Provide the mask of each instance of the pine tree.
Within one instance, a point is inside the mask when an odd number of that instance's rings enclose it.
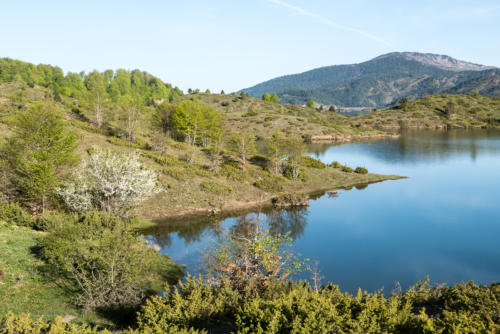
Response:
[[[25,111],[18,114],[16,120],[15,134],[9,138],[2,151],[13,175],[13,181],[16,191],[38,209],[44,211],[50,198],[53,194],[55,189],[59,186],[63,167],[73,162],[76,158],[73,152],[76,147],[76,139],[74,133],[68,133],[65,129],[61,114],[52,105],[39,103]]]

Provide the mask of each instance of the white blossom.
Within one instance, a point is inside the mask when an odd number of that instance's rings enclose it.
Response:
[[[119,216],[124,216],[143,201],[161,190],[157,185],[158,176],[155,171],[145,168],[139,160],[138,154],[134,153],[128,154],[118,154],[107,150],[95,149],[87,160],[83,162],[73,174],[73,181],[63,189],[59,189],[58,193],[70,209],[76,212],[83,212],[93,209],[100,209]]]

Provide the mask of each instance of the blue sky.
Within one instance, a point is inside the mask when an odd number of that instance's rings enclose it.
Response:
[[[500,66],[500,1],[423,0],[417,1],[329,0],[237,0],[129,1],[123,0],[49,1],[0,0],[0,57],[8,57],[36,63],[46,63],[60,66],[65,71],[98,70],[122,68],[145,70],[185,90],[189,88],[235,91],[277,76],[300,72],[321,66],[361,62],[391,51],[413,51],[446,54],[460,59],[488,65]]]

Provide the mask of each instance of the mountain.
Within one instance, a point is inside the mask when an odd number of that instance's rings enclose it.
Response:
[[[344,107],[377,107],[391,105],[403,97],[414,99],[438,93],[468,93],[477,89],[482,94],[489,96],[500,96],[498,81],[500,74],[500,69],[458,60],[445,55],[428,54],[411,52],[396,52],[383,55],[359,64],[329,66],[311,70],[303,73],[279,77],[243,90],[255,97],[260,97],[266,92],[277,93],[282,103],[297,104],[303,104],[309,99],[325,105],[334,105]]]

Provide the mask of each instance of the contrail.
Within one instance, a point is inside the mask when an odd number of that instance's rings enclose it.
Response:
[[[334,28],[356,33],[373,40],[383,44],[387,46],[392,47],[392,45],[388,42],[383,39],[362,30],[340,24],[337,23],[317,14],[308,11],[304,9],[290,4],[280,0],[267,0],[270,2],[275,4],[292,10],[301,15],[310,17],[315,19],[324,24]]]

